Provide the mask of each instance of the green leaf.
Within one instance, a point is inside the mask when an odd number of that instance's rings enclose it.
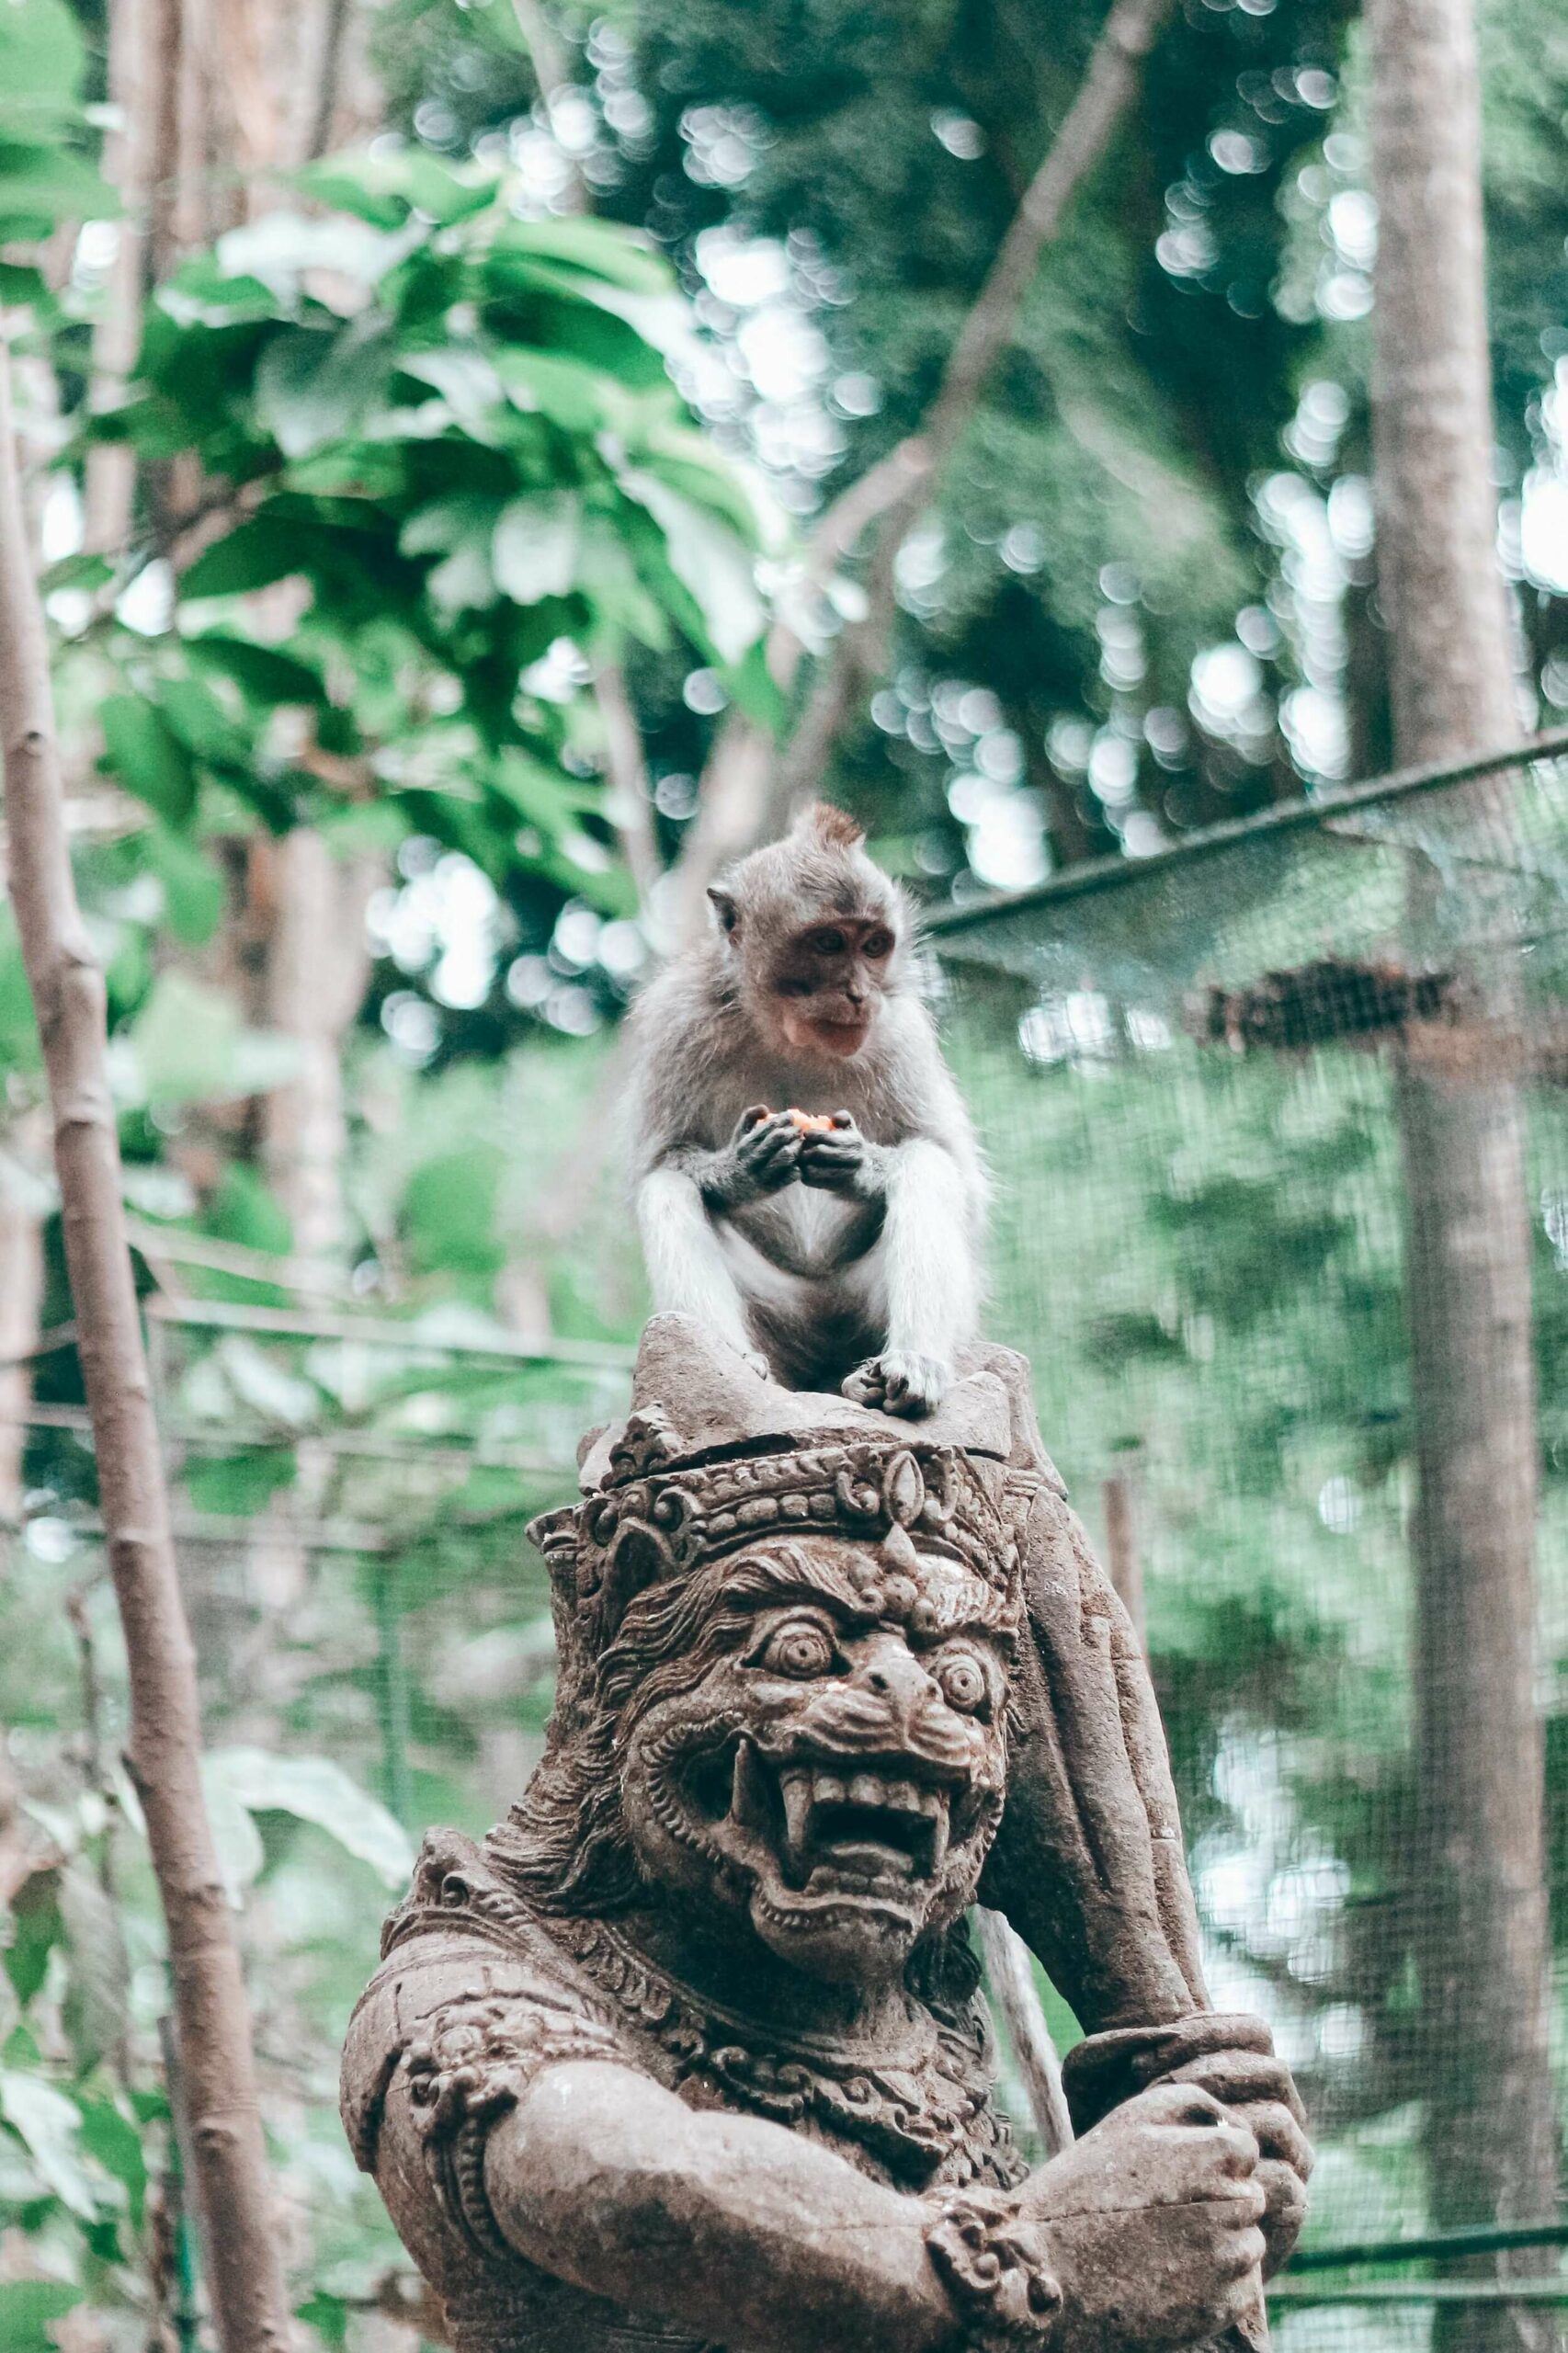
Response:
[[[216,931],[224,907],[224,885],[222,874],[210,858],[189,835],[158,824],[149,828],[140,840],[143,867],[161,882],[170,930],[184,946],[202,946]]]
[[[183,576],[182,592],[185,601],[244,593],[290,576],[304,569],[307,552],[297,522],[264,508],[205,550]]]
[[[324,699],[324,689],[320,675],[303,661],[277,648],[261,645],[222,632],[206,631],[186,640],[187,656],[197,665],[213,668],[231,678],[248,700],[260,707],[317,704]]]
[[[382,1804],[364,1792],[336,1763],[324,1758],[279,1756],[251,1746],[210,1751],[205,1761],[207,1785],[221,1787],[251,1813],[282,1812],[323,1829],[350,1854],[369,1864],[389,1887],[399,1888],[406,1883],[413,1865],[413,1849],[406,1833]]]
[[[90,165],[72,154],[55,149],[23,144],[0,137],[0,233],[8,239],[44,234],[60,220],[83,217],[108,218],[121,209],[111,188]],[[22,14],[14,6],[6,7],[5,16]]]
[[[59,560],[46,568],[39,584],[44,594],[51,595],[62,588],[75,588],[95,591],[108,584],[113,577],[113,568],[103,556],[81,551]]]
[[[63,1927],[59,1901],[59,1873],[52,1870],[31,1872],[14,1892],[9,1905],[9,1940],[4,1950],[5,1967],[18,2001],[26,2006],[42,1986],[47,1971],[50,1952],[62,1937]]]
[[[170,726],[193,755],[204,761],[249,768],[254,757],[254,745],[209,688],[200,680],[187,677],[165,680],[160,687],[159,705]]]
[[[295,2308],[295,2316],[316,2333],[330,2353],[341,2353],[346,2342],[352,2308],[345,2298],[317,2290]]]
[[[408,1237],[411,1258],[422,1273],[446,1268],[484,1278],[494,1275],[505,1256],[494,1232],[496,1195],[505,1158],[498,1148],[493,1146],[445,1154],[424,1164],[409,1180],[403,1199],[402,1222]]]
[[[276,1495],[295,1483],[296,1462],[292,1446],[272,1448],[250,1448],[231,1455],[206,1458],[187,1466],[186,1483],[193,1507],[203,1513],[244,1517],[264,1511]]]
[[[107,752],[98,765],[171,824],[180,824],[193,813],[197,794],[196,768],[188,746],[176,736],[158,705],[141,695],[111,696],[99,711]]]
[[[232,1908],[240,1908],[245,1891],[260,1874],[266,1860],[265,1847],[248,1809],[234,1793],[212,1753],[202,1758],[201,1774],[204,1802],[226,1897]]]
[[[0,261],[0,302],[16,307],[38,305],[47,309],[54,309],[54,297],[41,271],[32,266],[12,261]]]
[[[495,201],[499,188],[497,176],[476,166],[461,170],[445,164],[420,148],[408,146],[383,153],[357,153],[326,159],[298,173],[295,184],[324,203],[334,205],[381,228],[399,227],[411,210],[423,214],[440,227],[466,220]]]
[[[512,501],[505,507],[495,525],[492,551],[493,575],[503,592],[521,605],[570,593],[574,581],[582,520],[581,500],[574,492],[562,492]]]
[[[584,270],[635,293],[665,296],[674,290],[675,279],[666,261],[621,225],[585,218],[510,222],[494,240],[494,252],[536,256]]]
[[[418,508],[404,523],[399,540],[403,553],[413,555],[446,551],[446,560],[430,571],[426,588],[436,605],[449,615],[467,609],[483,610],[496,603],[497,590],[490,551],[498,512],[494,501],[478,494],[461,494]]]
[[[670,568],[697,602],[709,637],[722,661],[737,661],[761,634],[765,613],[756,587],[751,556],[730,527],[699,506],[646,469],[625,468],[619,476],[623,488],[644,506],[662,529]]]
[[[733,704],[748,717],[777,737],[782,737],[788,714],[788,704],[767,667],[766,640],[759,637],[738,661],[723,666],[720,673],[721,681]]]
[[[68,1982],[62,2017],[73,2046],[78,2076],[85,2074],[115,2043],[126,2027],[129,1997],[129,1966],[122,1915],[104,1889],[96,1871],[78,1858],[66,1864],[61,1875],[61,1911],[65,1927]]]
[[[294,1041],[281,1036],[248,1029],[230,996],[173,968],[160,973],[122,1042],[128,1050],[118,1058],[144,1101],[163,1104],[234,1100],[287,1083],[299,1069],[299,1051]]]
[[[598,620],[627,631],[655,651],[667,648],[672,634],[665,610],[641,577],[622,537],[606,517],[590,516],[585,517],[577,569],[577,588],[593,601]]]
[[[69,2210],[84,2220],[96,2219],[99,2204],[91,2177],[83,2165],[78,2149],[81,2118],[76,2103],[35,2074],[0,2068],[0,2113],[21,2139],[43,2180]]]
[[[393,346],[384,319],[369,312],[333,333],[303,327],[286,330],[269,341],[256,369],[255,394],[257,414],[286,456],[296,460],[353,435],[386,381],[393,358]]]
[[[660,423],[651,432],[644,460],[649,470],[697,505],[727,519],[745,545],[754,549],[759,541],[758,514],[744,482],[697,432]]]
[[[48,2326],[84,2302],[84,2290],[69,2283],[42,2279],[24,2279],[0,2283],[0,2342],[9,2353],[59,2353],[56,2344]]]
[[[441,397],[461,427],[482,442],[492,443],[497,438],[497,411],[501,409],[503,388],[495,368],[482,351],[456,348],[402,357],[399,362],[400,372],[418,382],[428,383]]]
[[[394,230],[403,226],[410,209],[402,196],[371,185],[358,158],[352,163],[325,161],[306,167],[296,176],[296,185],[319,202],[348,213],[379,229]]]
[[[131,2222],[139,2230],[142,2220],[148,2179],[145,2154],[137,2126],[108,2097],[81,2101],[81,2143],[85,2151],[126,2189]]]
[[[85,51],[81,33],[66,0],[27,0],[27,5],[0,8],[0,138],[40,138],[57,132],[79,116],[78,94],[85,72]]]
[[[493,351],[494,369],[511,402],[522,413],[542,415],[569,433],[586,435],[597,432],[605,421],[606,379],[597,369],[563,356],[510,345],[497,345]]]
[[[0,1065],[19,1073],[38,1069],[42,1060],[29,990],[12,911],[8,902],[0,904]]]

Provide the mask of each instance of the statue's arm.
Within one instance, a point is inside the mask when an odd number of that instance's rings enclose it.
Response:
[[[1168,2085],[1143,2093],[1011,2193],[969,2190],[911,2199],[868,2178],[830,2151],[767,2120],[696,2110],[627,2066],[586,2061],[550,2068],[489,2131],[484,2191],[500,2234],[528,2261],[585,2290],[756,2353],[817,2353],[835,2346],[874,2353],[1168,2353],[1206,2341],[1256,2305],[1264,2199],[1255,2137],[1198,2087]]]
[[[676,2095],[628,2067],[588,2060],[544,2070],[487,2135],[484,2190],[502,2234],[527,2260],[589,2292],[678,2323],[699,2336],[767,2353],[820,2353],[824,2346],[854,2345],[859,2353],[949,2353],[965,2342],[951,2297],[927,2250],[934,2209],[869,2179],[834,2153],[767,2120],[688,2109]]]

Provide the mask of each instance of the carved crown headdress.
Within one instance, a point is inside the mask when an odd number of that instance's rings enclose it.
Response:
[[[1002,1348],[983,1349],[934,1416],[912,1425],[836,1397],[779,1389],[689,1317],[665,1314],[648,1323],[638,1355],[631,1415],[587,1444],[580,1471],[584,1501],[538,1518],[528,1531],[550,1564],[561,1653],[597,1655],[613,1640],[628,1603],[640,1592],[768,1535],[860,1535],[891,1572],[908,1569],[920,1552],[948,1556],[1008,1601],[1018,1591],[1018,1512],[1042,1483],[1061,1485],[1036,1437],[1025,1360]]]

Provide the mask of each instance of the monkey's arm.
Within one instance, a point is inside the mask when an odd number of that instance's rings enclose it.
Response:
[[[956,1349],[973,1335],[978,1311],[978,1289],[972,1233],[972,1206],[961,1170],[949,1150],[932,1139],[917,1138],[887,1152],[884,1169],[889,1348],[933,1356],[950,1366]]]
[[[698,1175],[672,1161],[650,1172],[637,1188],[635,1208],[655,1312],[680,1312],[698,1319],[748,1358],[756,1354],[738,1290],[713,1226]]]
[[[973,1336],[978,1310],[975,1190],[963,1165],[942,1142],[919,1136],[896,1146],[873,1148],[869,1178],[880,1184],[884,1207],[880,1242],[886,1304],[886,1340],[881,1353],[856,1370],[844,1383],[844,1392],[855,1402],[916,1417],[933,1410],[952,1382],[956,1350]]]

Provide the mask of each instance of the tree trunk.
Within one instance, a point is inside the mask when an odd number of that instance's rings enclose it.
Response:
[[[124,208],[116,228],[117,244],[102,313],[94,332],[91,405],[96,413],[118,406],[137,358],[147,256],[147,222],[154,150],[153,76],[148,49],[151,27],[158,20],[142,0],[112,0],[108,14],[108,95],[119,119],[105,137],[104,171]],[[86,551],[117,562],[122,557],[132,520],[136,460],[130,447],[106,444],[90,449],[85,463],[85,543]]]
[[[1524,1105],[1505,1077],[1441,1084],[1405,1065],[1397,1090],[1409,1208],[1406,1276],[1418,1495],[1413,1526],[1418,1831],[1414,1868],[1426,2149],[1434,2222],[1441,2227],[1549,2220],[1556,2208],[1555,2126],[1548,2059],[1542,1745],[1533,1694],[1534,1547],[1538,1484]],[[1519,725],[1504,587],[1496,562],[1491,386],[1485,310],[1478,74],[1470,0],[1370,0],[1373,178],[1379,207],[1373,386],[1379,595],[1387,623],[1394,750],[1401,763],[1453,756],[1510,739]],[[1525,2310],[1439,2308],[1433,2344],[1455,2353],[1493,2353],[1560,2341],[1557,2324]],[[1456,791],[1445,813],[1456,825],[1506,822],[1508,786]],[[1512,991],[1506,975],[1474,978],[1500,1012]],[[1419,928],[1426,881],[1413,880],[1413,926]],[[1480,905],[1471,936],[1486,936]]]
[[[270,847],[271,923],[267,945],[263,1017],[295,1043],[301,1056],[299,1074],[261,1099],[262,1153],[268,1182],[291,1222],[293,1248],[304,1257],[333,1256],[346,1243],[342,1177],[347,1145],[342,1066],[345,1036],[361,1004],[370,964],[364,921],[368,899],[383,872],[380,858],[336,859],[320,834],[301,827]]]
[[[1106,1533],[1106,1565],[1114,1590],[1127,1610],[1141,1645],[1146,1649],[1146,1610],[1142,1563],[1140,1550],[1136,1493],[1133,1477],[1128,1472],[1119,1472],[1106,1479],[1102,1486],[1102,1503]]]
[[[19,1524],[34,1369],[32,1352],[38,1340],[44,1286],[42,1188],[35,1166],[47,1150],[47,1129],[40,1114],[29,1109],[12,1121],[4,1132],[0,1153],[0,1532]]]
[[[21,505],[7,350],[0,336],[0,711],[14,906],[48,1073],[69,1274],[95,1442],[105,1541],[124,1630],[131,1686],[130,1768],[141,1799],[167,1927],[188,2124],[218,2335],[223,2353],[288,2353],[290,2332],[269,2194],[243,1975],[201,1793],[195,1663],[182,1602],[122,1208],[122,1174],[107,1067],[105,987],[77,904],[69,859],[43,621]]]

